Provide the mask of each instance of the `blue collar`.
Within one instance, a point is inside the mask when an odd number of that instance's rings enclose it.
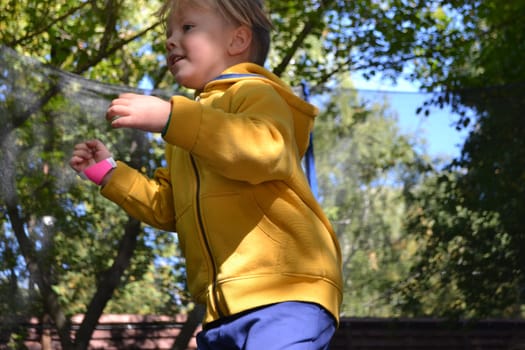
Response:
[[[227,73],[229,74],[224,74],[220,75],[214,79],[212,80],[218,80],[231,79],[249,77],[253,77],[266,78],[263,76],[258,74],[242,73]]]
[[[228,74],[223,74],[218,76],[206,84],[206,85],[214,81],[221,80],[229,79],[250,78],[256,78],[269,79],[264,76],[259,74],[245,73],[226,73]],[[195,92],[195,96],[199,96],[200,94],[203,90],[196,90]]]

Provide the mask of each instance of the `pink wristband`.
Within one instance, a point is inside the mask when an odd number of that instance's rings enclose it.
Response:
[[[110,157],[88,167],[82,172],[80,174],[81,177],[86,178],[98,185],[100,185],[106,174],[111,170],[117,166],[115,160],[111,157]]]

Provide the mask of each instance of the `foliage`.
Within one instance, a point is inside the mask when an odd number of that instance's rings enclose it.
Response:
[[[522,19],[525,14],[525,4],[521,1],[485,1],[481,2],[465,2],[448,11],[457,15],[447,23],[448,36],[439,38],[433,50],[437,47],[446,58],[438,68],[429,61],[420,61],[419,78],[425,78],[428,87],[439,87],[442,92],[427,104],[450,104],[460,115],[457,121],[457,128],[471,126],[471,131],[463,147],[461,156],[449,165],[449,172],[428,181],[418,194],[411,220],[414,234],[427,233],[415,272],[417,277],[404,297],[413,300],[418,296],[427,313],[440,312],[433,307],[436,302],[424,297],[429,290],[448,299],[439,301],[443,306],[440,311],[460,316],[521,317],[524,299],[525,273],[525,261],[523,251],[525,236],[522,218],[525,214],[523,180],[525,176],[525,125],[523,120],[525,72],[523,64],[525,57],[525,28]]]
[[[42,62],[72,73],[82,74],[89,79],[102,80],[107,83],[117,83],[136,86],[141,79],[159,65],[157,55],[147,54],[146,47],[157,46],[157,54],[163,46],[162,25],[154,13],[160,6],[161,0],[151,1],[142,0],[131,2],[112,0],[103,2],[89,1],[78,2],[65,0],[51,1],[18,1],[2,0],[0,19],[0,42],[5,46],[13,48],[21,54],[37,58]]]
[[[402,288],[401,304],[404,310],[413,314],[428,315],[439,315],[451,317],[496,317],[516,315],[515,302],[519,296],[515,272],[501,268],[512,263],[512,239],[502,226],[500,217],[497,212],[468,209],[464,200],[461,185],[456,173],[445,172],[428,178],[424,185],[419,188],[412,204],[408,222],[408,231],[417,235],[418,245],[423,248],[419,253],[418,263],[414,265],[411,272],[413,276]]]
[[[134,135],[119,135],[108,133],[105,126],[92,122],[104,112],[94,97],[105,96],[109,98],[118,91],[93,91],[88,81],[82,81],[73,86],[59,86],[68,78],[58,75],[55,81],[38,81],[42,76],[36,71],[34,75],[17,75],[17,79],[31,79],[35,81],[5,83],[8,89],[18,85],[18,91],[6,91],[6,96],[17,96],[18,101],[6,101],[7,127],[2,130],[2,139],[13,145],[3,158],[5,169],[12,169],[5,177],[11,179],[15,173],[20,180],[3,187],[3,198],[12,212],[6,214],[10,221],[19,218],[17,242],[28,240],[22,253],[28,266],[34,266],[30,274],[42,274],[41,289],[51,288],[48,293],[60,298],[61,303],[70,307],[66,314],[79,311],[94,290],[95,276],[103,276],[112,263],[111,257],[122,235],[117,228],[123,227],[126,217],[94,193],[92,188],[74,182],[64,163],[72,144],[79,138],[98,137],[122,150],[123,159],[130,161],[128,150],[138,147],[140,152],[135,154],[136,163],[153,167],[156,163],[149,160],[150,155],[160,156],[158,145],[152,139],[144,140]],[[164,32],[158,18],[152,14],[160,3],[143,1],[131,3],[113,0],[102,3],[62,1],[42,1],[37,3],[8,1],[2,2],[0,42],[22,54],[37,58],[44,63],[94,80],[135,86],[148,77],[154,87],[174,89],[173,82],[167,78],[163,55]],[[268,7],[275,21],[274,44],[270,64],[276,73],[296,84],[303,79],[315,82],[314,86],[321,86],[336,74],[365,65],[367,54],[372,68],[392,72],[400,71],[413,33],[398,30],[400,23],[418,16],[417,11],[403,19],[393,16],[383,17],[378,23],[372,15],[392,14],[403,4],[391,3],[389,10],[373,1],[356,2],[338,1],[311,1],[300,3],[288,1],[268,1]],[[145,263],[152,255],[141,235],[131,269],[138,277],[149,269]],[[396,38],[397,44],[388,49],[376,43]],[[94,99],[79,98],[73,93],[80,88]],[[86,271],[87,279],[80,279],[73,271]],[[399,60],[385,60],[386,55],[392,56],[396,50]],[[32,263],[34,256],[44,260],[47,264]],[[32,201],[36,188],[38,192],[39,202]],[[52,225],[43,224],[43,218],[51,219]],[[133,273],[128,271],[123,278],[128,281]],[[39,271],[38,267],[50,267],[45,271]],[[70,287],[83,285],[82,290]],[[417,10],[428,11],[424,5]],[[370,30],[372,25],[378,25],[376,30]],[[71,107],[68,101],[76,102]]]
[[[521,305],[522,296],[516,291],[523,287],[523,236],[519,218],[523,217],[523,155],[522,90],[523,76],[523,13],[525,6],[522,1],[324,0],[293,1],[267,0],[275,28],[268,67],[295,86],[306,80],[315,93],[331,92],[334,97],[317,126],[316,137],[319,157],[320,179],[324,205],[339,231],[345,252],[349,291],[347,313],[366,314],[358,302],[378,298],[378,314],[394,314],[398,297],[403,312],[435,314],[441,304],[454,314],[508,314],[509,305]],[[110,132],[101,119],[108,101],[119,92],[147,81],[164,97],[179,89],[167,73],[164,55],[164,28],[155,13],[161,1],[24,1],[0,0],[0,43],[2,47],[0,83],[0,188],[1,234],[0,289],[21,297],[19,286],[26,284],[28,299],[22,298],[11,305],[0,302],[2,317],[24,315],[28,312],[51,313],[56,324],[67,330],[67,315],[84,310],[93,317],[76,339],[89,338],[89,328],[102,310],[125,310],[132,295],[141,295],[142,287],[152,281],[164,297],[156,305],[153,291],[143,305],[150,311],[169,310],[186,301],[184,293],[166,292],[184,290],[182,261],[169,259],[177,256],[173,234],[146,230],[101,197],[94,188],[76,180],[66,164],[72,145],[79,139],[97,136],[113,146],[116,156],[138,166],[147,174],[161,162],[162,147],[153,136],[130,132]],[[462,114],[457,127],[476,124],[459,159],[450,166],[450,176],[432,178],[413,191],[427,167],[412,150],[412,143],[397,132],[387,110],[380,106],[361,106],[356,96],[337,90],[338,78],[360,70],[369,78],[377,75],[394,80],[404,74],[420,83],[423,89],[438,92],[428,104],[451,105]],[[396,295],[391,286],[407,272],[415,246],[418,254],[412,277]],[[19,58],[4,47],[39,60],[43,66]],[[93,84],[63,71],[113,85]],[[407,227],[400,221],[405,210],[411,210]],[[356,278],[370,281],[356,289]],[[408,209],[403,195],[413,195]],[[473,280],[469,279],[474,271],[484,271]],[[43,303],[27,303],[37,297]],[[480,118],[472,122],[471,111]],[[70,339],[65,330],[60,339]],[[451,271],[445,279],[440,271]],[[406,229],[414,234],[406,238]]]
[[[113,146],[115,156],[134,164],[140,163],[144,172],[160,163],[161,159],[153,152],[145,136],[137,132],[109,132],[101,115],[109,102],[108,97],[118,94],[118,88],[105,86],[40,65],[29,59],[22,59],[11,51],[3,48],[2,55],[3,74],[1,84],[3,93],[2,114],[7,116],[2,129],[2,151],[0,159],[3,165],[1,195],[8,220],[3,227],[3,253],[7,258],[2,270],[5,274],[5,286],[13,286],[5,295],[24,296],[24,290],[34,291],[20,301],[40,309],[17,308],[6,304],[6,312],[2,314],[3,323],[8,325],[24,316],[50,314],[59,327],[69,332],[67,318],[76,313],[83,313],[92,308],[102,311],[114,291],[116,296],[107,311],[126,309],[146,314],[181,311],[183,292],[174,300],[166,290],[169,286],[158,281],[168,280],[172,283],[182,283],[184,272],[178,264],[156,269],[152,267],[160,258],[176,255],[174,238],[172,233],[152,231],[143,232],[127,218],[119,208],[101,197],[94,186],[75,180],[76,175],[67,166],[67,159],[75,142],[84,137],[100,137]],[[136,298],[144,293],[140,307],[132,308],[129,298],[130,292]],[[20,259],[8,258],[20,254],[30,274],[26,276]],[[68,339],[62,336],[63,348],[69,348]],[[20,122],[24,118],[31,118],[31,122]],[[13,303],[17,300],[10,298],[2,299]],[[154,297],[162,292],[163,298]],[[17,244],[12,243],[15,236]]]
[[[412,188],[414,181],[425,168],[426,160],[414,151],[415,147],[407,135],[402,135],[398,129],[396,115],[387,105],[370,104],[358,97],[354,90],[346,88],[344,81],[327,102],[326,112],[320,115],[316,123],[315,134],[316,167],[319,181],[321,202],[336,230],[343,252],[343,265],[345,288],[343,314],[354,316],[396,316],[400,311],[391,299],[391,289],[403,280],[410,266],[410,257],[414,254],[415,242],[406,238],[403,222],[406,209],[404,194]]]

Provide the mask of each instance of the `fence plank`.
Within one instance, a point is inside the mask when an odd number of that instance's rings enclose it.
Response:
[[[331,344],[330,350],[436,350],[440,349],[455,350],[525,350],[525,320],[452,321],[431,319],[405,319],[343,318]],[[90,343],[89,350],[102,349],[110,350],[141,349],[170,350],[186,320],[183,314],[173,318],[164,316],[112,315],[102,315]],[[42,335],[47,332],[51,334],[51,345],[53,350],[60,350],[60,344],[55,330],[48,325],[40,325],[36,319],[17,325],[27,332],[25,343],[28,350],[42,350]],[[5,334],[0,334],[0,350],[8,349]],[[82,320],[81,315],[73,318],[72,335]],[[195,334],[186,350],[196,350]]]

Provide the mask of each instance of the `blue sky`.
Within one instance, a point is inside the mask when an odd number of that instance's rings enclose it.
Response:
[[[399,115],[399,125],[402,132],[408,134],[415,134],[425,139],[427,143],[427,151],[432,157],[449,158],[453,158],[459,156],[464,139],[467,134],[466,130],[459,132],[453,126],[453,121],[457,119],[450,110],[446,109],[441,110],[437,108],[431,109],[431,114],[427,117],[421,115],[417,115],[416,111],[430,95],[419,92],[417,86],[405,80],[399,80],[396,86],[387,82],[377,79],[368,81],[364,79],[357,73],[352,80],[360,96],[375,96],[375,98],[382,98],[386,95],[393,108]],[[145,89],[152,88],[146,77],[139,85]]]
[[[432,108],[429,116],[417,115],[416,111],[430,95],[419,92],[417,86],[409,82],[401,80],[395,86],[386,82],[378,80],[367,81],[356,75],[352,80],[357,90],[362,91],[361,95],[387,96],[388,100],[399,115],[399,126],[403,133],[417,134],[425,139],[427,143],[427,150],[430,155],[434,157],[440,157],[453,158],[460,154],[462,144],[468,132],[466,130],[458,131],[454,128],[453,123],[457,118],[449,109],[444,109]]]

